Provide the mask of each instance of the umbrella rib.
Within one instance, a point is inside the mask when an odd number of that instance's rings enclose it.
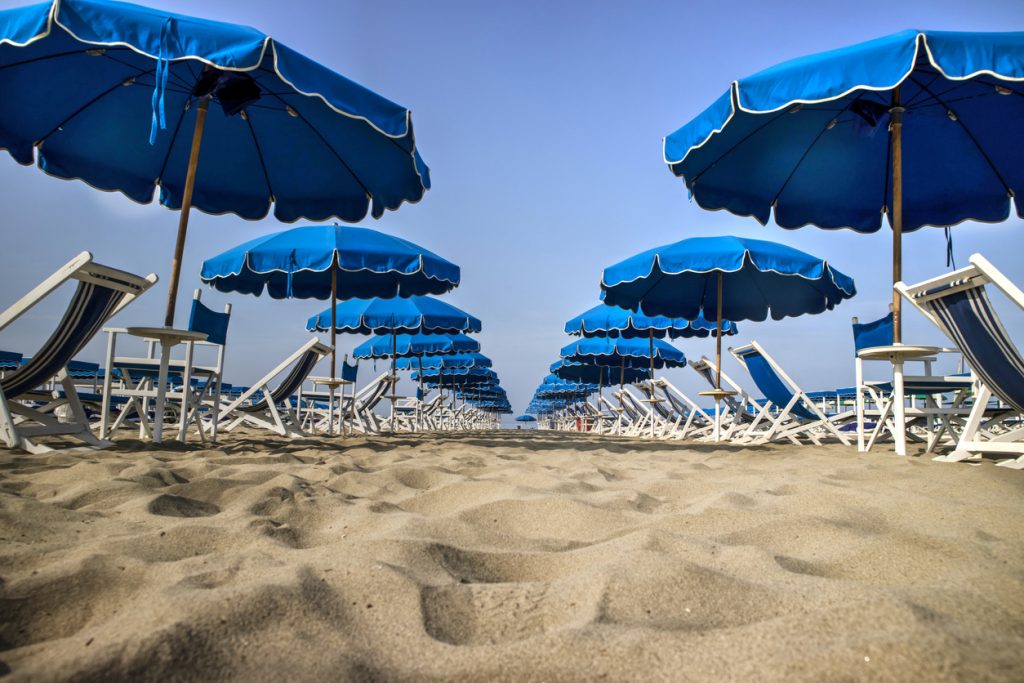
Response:
[[[157,179],[159,180],[163,178],[165,172],[178,135],[186,113],[188,110],[189,101],[187,100],[176,123],[175,127],[169,142]]]
[[[105,97],[119,88],[124,87],[126,79],[122,77],[118,82],[106,90],[97,95],[73,112],[48,132],[36,141],[36,145],[39,145],[60,129],[74,118]],[[142,71],[134,76],[137,77],[148,73],[152,73],[152,69],[147,71]]]
[[[939,97],[933,94],[929,89],[928,93],[937,101],[949,111],[954,114],[955,121],[966,134],[1002,185],[1005,191],[1009,194],[1011,189],[989,156],[967,126],[965,125],[960,116]],[[927,90],[927,87],[922,84],[918,83],[921,88]],[[913,79],[917,83],[916,79]]]
[[[829,128],[830,123],[836,119],[834,118],[826,122],[814,139],[807,147],[784,181],[775,194],[770,204],[774,205],[786,188],[791,180],[813,148]],[[849,104],[840,111],[839,115],[845,113],[860,96],[851,100]]]
[[[352,177],[362,189],[367,196],[372,199],[373,195],[365,184],[324,136],[299,110],[291,106],[277,94],[273,96],[287,107],[304,123],[308,126],[311,131],[317,136]]]
[[[269,176],[269,174],[259,142],[254,130],[250,115],[246,115],[245,121],[252,137],[254,145],[256,150],[267,187],[268,192],[272,200],[276,201]]]
[[[704,174],[710,170],[733,151],[762,130],[785,115],[788,111],[784,110],[778,113],[767,121],[753,130],[720,155],[706,166],[690,180],[691,184],[696,183]]]

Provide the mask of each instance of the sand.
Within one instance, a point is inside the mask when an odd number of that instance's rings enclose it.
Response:
[[[882,452],[860,455],[845,447],[722,447],[520,431],[479,434],[287,441],[253,433],[229,436],[217,449],[148,450],[132,441],[106,452],[43,456],[0,452],[0,667],[10,681],[89,680],[793,680],[1024,680],[1024,473],[994,467],[944,464]]]

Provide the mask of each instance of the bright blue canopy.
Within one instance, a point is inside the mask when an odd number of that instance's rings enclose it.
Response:
[[[470,380],[479,383],[485,381],[492,381],[497,380],[497,375],[492,369],[484,367],[462,367],[464,368],[438,369],[428,369],[421,372],[417,371],[412,373],[410,378],[414,381],[435,382],[442,381],[446,383],[463,384]]]
[[[621,308],[604,304],[600,304],[565,323],[565,333],[572,335],[581,335],[587,337],[599,337],[648,338],[652,332],[655,338],[681,338],[706,337],[715,332],[716,324],[705,320],[702,315],[692,321],[686,319],[644,315]],[[736,334],[736,325],[730,321],[723,321],[722,328],[723,334],[730,335]]]
[[[492,363],[490,358],[480,353],[462,353],[450,355],[439,355],[409,356],[397,358],[396,367],[401,370],[436,369],[441,369],[475,367],[491,367]],[[390,345],[390,337],[387,341]]]
[[[883,212],[893,209],[889,133],[894,90],[899,85],[900,106],[904,108],[902,137],[903,231],[911,231],[925,225],[948,226],[967,219],[1002,221],[1010,215],[1010,198],[1024,196],[1024,99],[1019,82],[1024,78],[1024,33],[974,33],[910,30],[852,46],[788,61],[738,81],[699,116],[664,139],[664,157],[674,174],[683,178],[693,198],[705,209],[723,209],[767,223],[773,210],[775,223],[788,229],[810,224],[825,228],[849,227],[863,233],[880,230]],[[1015,198],[1018,215],[1024,217],[1024,203]]]
[[[272,207],[278,221],[341,219],[352,223],[421,199],[430,184],[428,169],[418,154],[409,111],[252,29],[108,0],[57,0],[0,12],[0,91],[13,106],[0,107],[0,143],[21,165],[36,162],[45,173],[67,179],[81,178],[96,188],[120,191],[137,202],[150,203],[158,186],[161,205],[180,209],[198,98],[212,92],[214,104],[206,119],[193,200],[194,207],[211,214],[231,212],[247,219],[262,219]]]
[[[651,367],[650,340],[637,338],[631,339],[603,337],[584,337],[567,345],[560,350],[560,357],[574,362],[619,367],[625,362],[626,367]],[[654,356],[653,361],[654,368],[678,367],[686,364],[685,354],[681,351],[662,339],[653,339]]]
[[[634,367],[624,367],[575,362],[562,359],[550,365],[550,372],[555,376],[566,381],[577,383],[600,384],[607,386],[620,383],[627,384],[632,384],[648,378],[649,372],[645,369]]]
[[[695,318],[702,313],[707,320],[717,318],[717,275],[722,272],[723,294],[722,314],[724,319],[764,321],[769,315],[774,319],[832,310],[841,300],[853,297],[856,292],[853,280],[830,266],[826,261],[779,243],[728,236],[692,238],[646,251],[605,269],[601,284],[604,300],[609,304],[660,315]]]
[[[524,414],[516,417],[514,421],[521,422],[535,422],[536,418],[531,415]]]
[[[480,320],[441,300],[426,296],[415,296],[407,298],[379,299],[354,299],[338,303],[335,307],[337,333],[377,334],[392,333],[401,334],[453,334],[463,332],[480,332],[482,325]],[[331,331],[331,309],[329,308],[307,320],[307,331]]]
[[[266,289],[271,298],[330,299],[332,290],[332,269],[336,271],[338,299],[408,297],[412,295],[443,294],[460,284],[460,270],[458,266],[407,240],[366,228],[334,226],[305,226],[258,237],[203,262],[201,280],[220,291],[259,295]]]
[[[463,334],[444,335],[430,334],[399,334],[394,337],[394,345],[398,358],[421,355],[472,353],[480,350],[480,342]],[[392,335],[375,336],[357,346],[352,355],[357,359],[390,358],[393,352]]]

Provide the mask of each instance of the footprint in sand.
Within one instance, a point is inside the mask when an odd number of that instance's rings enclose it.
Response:
[[[153,515],[187,518],[214,516],[220,512],[220,508],[215,504],[170,494],[162,494],[151,501],[147,510]]]

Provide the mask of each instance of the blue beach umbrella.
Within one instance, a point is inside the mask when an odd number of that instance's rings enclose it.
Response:
[[[412,374],[412,379],[416,381],[421,379],[425,382],[432,383],[437,383],[446,378],[459,385],[488,383],[497,380],[497,375],[492,369],[484,367],[464,367],[460,368],[445,369],[442,374],[441,369],[429,369],[421,371],[417,371]]]
[[[117,190],[140,203],[150,203],[159,187],[160,203],[181,213],[171,275],[165,324],[171,326],[190,207],[214,214],[231,212],[251,221],[263,218],[272,210],[279,221],[339,219],[350,223],[421,199],[430,184],[428,169],[418,154],[409,111],[319,64],[254,29],[105,0],[56,0],[0,12],[0,91],[13,106],[0,107],[0,146],[22,165],[37,164],[45,173],[67,179],[79,178],[102,190]],[[212,101],[220,111],[207,112]]]
[[[661,339],[654,339],[652,354],[650,340],[601,337],[578,339],[560,349],[559,355],[564,359],[576,362],[617,367],[639,367],[652,366],[659,369],[667,367],[678,367],[686,364],[685,355],[680,350]]]
[[[565,323],[565,334],[588,337],[657,338],[662,339],[666,337],[673,339],[699,337],[707,337],[716,331],[716,323],[707,321],[701,315],[693,320],[660,316],[652,316],[605,304],[600,304],[573,318]],[[723,321],[722,333],[728,335],[736,334],[736,325],[730,321]]]
[[[1024,217],[1024,104],[1024,32],[978,33],[909,30],[848,47],[792,60],[737,81],[705,111],[664,140],[664,159],[702,208],[752,216],[765,225],[771,216],[784,229],[812,225],[827,229],[848,228],[869,234],[881,229],[884,214],[893,229],[893,282],[901,278],[901,234],[927,226],[951,226],[967,219],[994,222],[1008,219],[1012,199],[1018,216]],[[894,341],[900,342],[900,296],[894,293]]]
[[[462,354],[479,352],[480,342],[464,334],[441,335],[437,334],[421,334],[411,335],[401,334],[395,336],[393,341],[391,336],[380,335],[372,337],[355,348],[353,354],[355,358],[365,359],[376,358],[389,358],[394,352],[399,358],[415,356],[435,356],[439,354]]]
[[[632,367],[619,367],[561,359],[550,366],[550,373],[561,379],[572,382],[579,383],[597,384],[599,386],[607,386],[617,383],[624,383],[633,384],[649,377],[648,371],[640,368]]]
[[[401,370],[424,369],[442,369],[476,367],[492,367],[492,360],[481,353],[460,353],[451,355],[427,355],[417,358],[400,356],[397,361],[397,368]]]
[[[533,415],[526,414],[515,417],[515,421],[520,422],[534,422],[537,420]]]
[[[415,296],[407,298],[387,299],[354,299],[338,303],[333,307],[309,318],[306,329],[313,331],[327,331],[332,329],[344,333],[367,334],[450,334],[481,331],[482,325],[479,319],[446,302],[427,296]]]
[[[825,261],[785,245],[759,240],[724,236],[692,238],[644,252],[605,269],[601,284],[605,301],[610,304],[654,314],[693,318],[701,314],[708,320],[764,320],[770,315],[775,321],[788,317],[831,310],[843,300],[851,298],[857,293],[853,280],[832,267]],[[716,410],[723,394],[720,383],[721,355],[721,335],[716,335],[716,386],[714,392],[703,392],[716,398]]]

